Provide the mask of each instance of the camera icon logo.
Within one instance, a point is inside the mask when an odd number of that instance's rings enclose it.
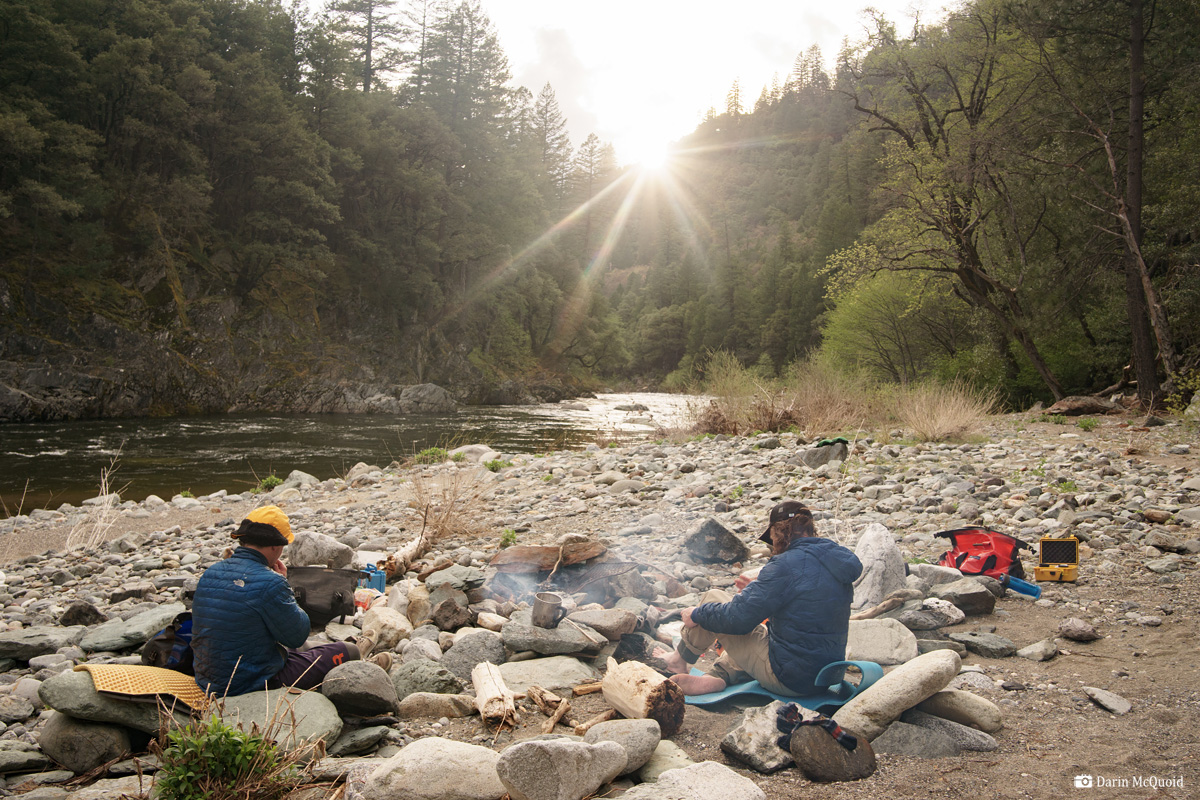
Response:
[[[1074,777],[1074,786],[1077,788],[1092,788],[1094,785],[1094,780],[1092,775],[1084,774],[1082,775],[1078,775]]]

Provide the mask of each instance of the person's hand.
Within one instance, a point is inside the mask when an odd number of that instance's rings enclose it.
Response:
[[[734,587],[740,592],[755,579],[745,574],[740,574],[735,580]]]
[[[286,578],[287,576],[287,569],[281,560],[277,560],[269,566],[275,572]]]
[[[692,618],[692,613],[694,607],[682,609],[681,615],[681,619],[685,628],[692,628],[697,626],[697,623]]]

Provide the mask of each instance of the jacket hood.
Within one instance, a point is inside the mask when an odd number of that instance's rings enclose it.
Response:
[[[829,539],[818,537],[804,537],[793,540],[788,550],[802,547],[818,558],[820,562],[840,583],[851,583],[859,578],[864,568],[857,556],[849,549]]]

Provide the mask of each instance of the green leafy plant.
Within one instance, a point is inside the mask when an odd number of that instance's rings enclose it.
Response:
[[[1048,417],[1048,421],[1053,424],[1064,425],[1068,423],[1068,420],[1066,416],[1058,414],[1053,414]]]
[[[741,498],[744,494],[744,490],[741,485],[737,485],[732,489],[730,493],[730,497],[736,500]]]
[[[449,455],[446,449],[439,447],[431,447],[423,450],[416,454],[413,461],[418,464],[435,464],[443,462],[449,459]]]
[[[460,453],[455,453],[450,456],[450,460],[455,463],[460,463],[464,461],[466,457],[464,453],[458,452]]]
[[[180,496],[184,498],[194,498],[195,496],[190,490],[186,489],[180,491]]]
[[[517,542],[517,532],[513,529],[505,529],[501,534],[499,547],[503,549],[516,544]]]
[[[1059,480],[1058,483],[1051,487],[1053,490],[1061,492],[1072,492],[1077,491],[1078,487],[1076,482],[1073,480]]]
[[[283,479],[272,473],[261,479],[257,487],[251,490],[254,494],[268,492],[284,483]]]
[[[247,733],[228,726],[215,715],[204,721],[200,721],[169,731],[158,744],[160,768],[156,775],[155,794],[161,800],[227,800],[249,797],[267,800],[284,797],[302,782],[300,773],[292,768],[302,755],[283,751],[265,736],[256,732]]]
[[[495,473],[500,471],[503,469],[513,466],[513,462],[507,460],[495,459],[484,462],[484,466],[490,471]]]
[[[1099,426],[1099,421],[1092,418],[1084,418],[1077,421],[1077,426],[1082,430],[1086,432],[1090,432]]]

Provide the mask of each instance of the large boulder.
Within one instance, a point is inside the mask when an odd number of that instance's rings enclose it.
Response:
[[[621,745],[625,750],[627,757],[627,764],[620,774],[626,775],[642,768],[650,759],[661,740],[661,728],[657,721],[650,719],[618,719],[596,724],[585,733],[583,739],[585,743],[594,744],[604,741],[612,741]]]
[[[851,620],[849,625],[846,656],[847,660],[873,661],[882,665],[904,664],[919,655],[916,635],[896,619],[870,619],[868,620]]]
[[[663,772],[655,782],[642,784],[627,791],[621,796],[622,800],[766,800],[766,795],[754,782],[723,765],[712,761],[705,761],[693,765]]]
[[[333,703],[341,716],[372,716],[396,711],[399,703],[396,688],[386,672],[376,664],[364,661],[349,661],[333,668],[325,677],[321,686],[321,693]]]
[[[842,782],[863,779],[875,773],[877,764],[872,744],[865,737],[847,729],[846,732],[856,737],[856,747],[851,751],[841,744],[823,728],[809,725],[798,727],[792,734],[789,741],[789,751],[799,770],[812,782]]]
[[[525,693],[531,685],[537,685],[557,693],[568,692],[575,686],[597,680],[602,676],[597,669],[570,656],[554,656],[521,661],[504,663],[499,666],[501,675],[509,689],[515,693]]]
[[[354,561],[354,550],[348,546],[325,534],[311,531],[299,531],[294,534],[293,542],[286,547],[284,558],[289,565],[300,567],[309,566],[320,566],[336,569],[348,568]]]
[[[320,740],[330,745],[337,740],[343,730],[343,722],[334,704],[319,692],[312,691],[296,692],[292,690],[265,690],[223,699],[218,715],[223,723],[249,731],[256,725],[258,730],[278,729],[274,737],[283,748],[291,749]]]
[[[182,603],[173,603],[139,613],[127,620],[113,619],[89,630],[81,639],[80,646],[85,652],[114,651],[121,651],[143,644],[170,624],[178,614],[186,610]]]
[[[884,526],[878,523],[871,523],[864,531],[855,548],[855,554],[863,564],[863,572],[854,584],[854,595],[852,606],[857,609],[867,608],[878,604],[892,592],[906,588],[906,572],[905,561],[891,532]]]
[[[873,740],[905,711],[943,689],[961,668],[961,660],[957,653],[949,650],[938,650],[921,655],[895,669],[852,699],[834,714],[834,719],[842,726]]]
[[[81,626],[66,627],[48,626],[36,626],[17,630],[0,633],[0,658],[9,658],[26,661],[37,656],[51,654],[57,652],[62,648],[78,644],[85,632],[85,628]]]
[[[744,542],[714,518],[707,518],[689,533],[684,543],[687,550],[696,560],[707,563],[724,563],[729,564],[746,560],[751,553]]]
[[[725,736],[720,745],[723,752],[761,773],[768,774],[790,766],[793,762],[790,753],[777,745],[779,734],[776,723],[778,711],[785,705],[782,701],[776,700],[765,706],[746,709],[743,713],[742,721]]]
[[[117,699],[97,692],[90,674],[85,671],[71,671],[62,672],[44,681],[38,689],[38,697],[48,707],[77,719],[103,723],[112,723],[156,735],[166,721],[161,718],[157,704]],[[185,725],[190,721],[190,716],[177,711],[174,715],[176,724]]]
[[[593,744],[565,739],[525,741],[512,745],[501,754],[496,766],[501,781],[513,800],[577,800],[594,794],[598,788],[611,781],[625,769],[627,762],[626,750],[614,741],[604,741]]]
[[[361,791],[363,800],[469,800],[497,800],[505,794],[505,786],[501,783],[496,766],[501,756],[491,749],[438,737],[429,737],[416,740],[385,761],[368,776]]]
[[[444,412],[456,409],[459,404],[449,392],[443,388],[434,384],[425,383],[406,387],[400,392],[399,401],[402,413]]]
[[[80,720],[52,710],[38,734],[38,745],[44,753],[55,761],[78,775],[90,772],[100,766],[121,758],[133,751],[132,743],[128,728],[118,725]]]

